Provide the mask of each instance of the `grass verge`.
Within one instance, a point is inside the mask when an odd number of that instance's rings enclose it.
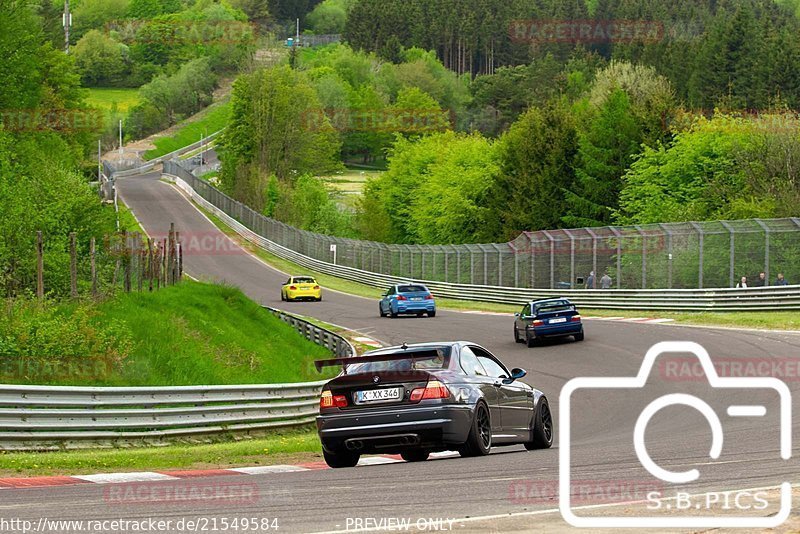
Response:
[[[46,452],[0,452],[0,476],[43,476],[88,474],[106,472],[182,469],[209,469],[259,465],[270,465],[321,460],[321,448],[316,432],[310,427],[295,430],[275,431],[266,437],[237,441],[203,444],[178,444],[156,447],[146,447]]]
[[[779,330],[800,330],[800,314],[793,312],[776,311],[772,312],[676,312],[594,309],[582,308],[581,313],[586,316],[635,318],[640,317],[673,319],[677,323],[681,324]],[[206,210],[198,206],[201,211],[222,231],[265,262],[282,271],[296,275],[310,274],[314,276],[323,287],[362,297],[378,300],[382,292],[381,289],[327,275],[298,265],[292,262],[276,256],[246,241],[220,219]],[[460,311],[479,311],[497,313],[513,313],[519,311],[522,304],[514,305],[437,298],[437,305],[444,309]]]
[[[226,103],[216,104],[209,107],[202,117],[180,127],[172,136],[155,139],[153,143],[156,148],[147,151],[144,155],[145,160],[153,159],[200,141],[201,137],[209,135],[225,127],[228,121],[230,113],[230,104]]]
[[[121,293],[101,302],[54,302],[18,301],[7,305],[7,313],[0,315],[0,382],[22,384],[119,386],[160,386],[226,384],[256,384],[316,381],[331,375],[317,373],[313,360],[330,357],[330,351],[299,336],[296,331],[249,299],[237,288],[187,281],[178,285],[151,292]]]
[[[110,112],[115,110],[120,113],[127,114],[129,109],[139,103],[138,88],[87,88],[88,94],[86,101],[89,105],[99,108],[105,111]]]

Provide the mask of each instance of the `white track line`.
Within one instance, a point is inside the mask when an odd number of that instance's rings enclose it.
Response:
[[[159,473],[149,472],[135,472],[133,473],[114,473],[87,475],[79,475],[70,477],[90,482],[100,484],[128,483],[133,482],[144,482],[174,480],[179,480],[179,478]]]

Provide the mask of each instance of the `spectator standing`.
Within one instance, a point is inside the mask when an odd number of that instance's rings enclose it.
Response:
[[[601,289],[610,289],[613,283],[612,278],[607,274],[609,273],[604,273],[604,274],[600,281],[601,285]]]
[[[737,283],[736,288],[746,288],[748,287],[747,282],[747,278],[746,276],[742,276],[739,283]]]
[[[788,282],[784,277],[783,273],[778,273],[776,282],[775,283],[776,286],[784,286],[788,285]]]
[[[586,280],[585,287],[587,289],[595,289],[596,285],[595,276],[594,270],[593,272],[592,270]]]
[[[754,287],[764,287],[768,285],[766,279],[766,277],[765,272],[761,272],[760,271],[759,276],[754,285]]]

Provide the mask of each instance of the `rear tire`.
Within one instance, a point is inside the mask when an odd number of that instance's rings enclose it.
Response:
[[[549,408],[549,404],[546,397],[542,396],[537,404],[536,411],[533,418],[533,427],[531,431],[531,441],[524,443],[526,450],[547,449],[552,446],[554,436],[552,414]]]
[[[432,318],[436,316],[436,312],[435,310],[433,311],[427,312],[429,318]]]
[[[537,338],[531,336],[530,332],[526,333],[526,338],[525,340],[528,348],[531,348],[536,346],[538,342]]]
[[[323,454],[325,461],[330,468],[341,468],[354,467],[357,465],[360,458],[360,454],[347,451],[341,451],[334,453],[330,453],[324,450],[323,449]]]
[[[418,312],[416,315],[416,316],[421,318],[422,317],[423,317],[425,313],[423,312]]]
[[[515,325],[514,330],[514,339],[516,343],[524,343],[524,341],[523,339],[519,337],[519,332]]]
[[[574,335],[574,337],[575,341],[583,341],[584,339],[584,332],[582,329],[579,333]]]
[[[480,402],[476,407],[470,431],[467,439],[463,446],[457,450],[462,457],[471,457],[488,455],[491,449],[492,439],[491,423],[489,411],[484,403]]]
[[[430,451],[423,449],[413,449],[411,450],[402,451],[400,455],[407,462],[419,462],[426,461],[430,455]]]
[[[394,311],[390,308],[389,310],[389,314],[392,319],[393,317],[393,319],[398,317],[398,313]]]

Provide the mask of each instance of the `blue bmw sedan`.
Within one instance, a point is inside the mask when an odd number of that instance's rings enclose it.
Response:
[[[521,312],[515,314],[514,333],[514,340],[519,343],[525,343],[530,347],[534,347],[542,338],[572,336],[577,341],[581,341],[585,338],[581,317],[575,306],[567,298],[558,298],[533,301],[525,304]]]
[[[421,317],[427,313],[428,317],[434,317],[436,314],[436,309],[434,297],[425,285],[416,284],[400,284],[390,287],[384,294],[379,303],[379,312],[381,317],[389,316],[394,318],[401,314],[413,314]]]

